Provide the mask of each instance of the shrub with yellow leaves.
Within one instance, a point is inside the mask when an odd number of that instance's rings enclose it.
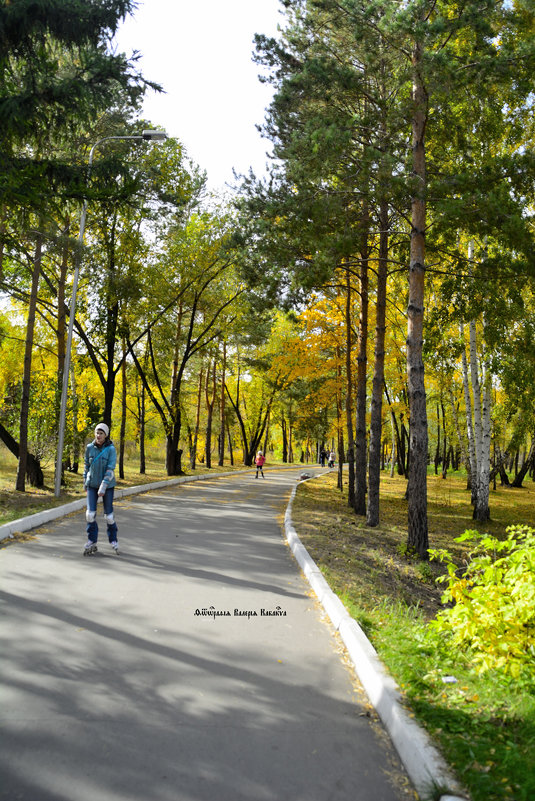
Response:
[[[448,584],[441,601],[448,606],[439,612],[436,619],[429,624],[430,632],[445,634],[453,646],[469,649],[471,661],[478,673],[496,669],[515,680],[521,676],[535,678],[535,529],[528,526],[516,525],[508,528],[506,539],[502,540],[468,529],[456,542],[475,542],[466,567],[460,571],[447,550],[430,550],[430,557],[446,564],[447,574],[439,579]]]

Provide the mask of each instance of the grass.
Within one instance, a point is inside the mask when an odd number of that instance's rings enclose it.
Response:
[[[294,523],[299,536],[329,582],[367,634],[400,687],[414,716],[426,727],[474,801],[532,801],[535,797],[535,766],[532,759],[535,746],[535,686],[508,684],[497,674],[475,675],[467,654],[432,647],[422,633],[441,607],[441,591],[435,581],[443,570],[437,563],[423,563],[407,556],[405,479],[383,476],[381,496],[381,526],[371,529],[351,511],[336,486],[336,476],[332,474],[300,486],[293,508]],[[531,522],[535,519],[535,484],[526,481],[526,489],[491,489],[491,522],[477,525],[471,518],[470,498],[464,477],[450,475],[446,480],[429,475],[429,546],[447,548],[461,564],[467,555],[462,546],[452,540],[469,527],[502,537],[508,525]]]

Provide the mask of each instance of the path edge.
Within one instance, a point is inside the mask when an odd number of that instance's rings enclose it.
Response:
[[[0,526],[0,542],[8,538],[14,538],[15,534],[22,533],[41,526],[47,523],[76,511],[86,508],[87,501],[85,495],[83,498],[11,521]],[[248,470],[239,470],[229,471],[212,474],[188,475],[130,487],[115,489],[114,500],[118,500],[130,495],[138,494],[187,482],[223,477],[249,472],[252,468]]]
[[[402,697],[398,686],[381,661],[376,650],[362,629],[327,583],[320,570],[300,540],[292,521],[293,502],[301,480],[293,489],[285,513],[284,532],[288,544],[307,580],[334,626],[342,638],[363,688],[382,721],[415,788],[421,798],[436,798],[436,790],[448,791],[439,797],[439,801],[470,801],[464,789],[460,787],[451,770],[426,731],[412,718],[402,704]]]

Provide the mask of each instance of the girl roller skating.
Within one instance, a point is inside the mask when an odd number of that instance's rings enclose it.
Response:
[[[118,553],[117,525],[114,518],[113,507],[113,501],[115,482],[115,476],[114,472],[117,459],[116,449],[109,437],[109,427],[104,423],[99,423],[95,429],[95,440],[87,445],[85,453],[84,470],[84,486],[87,492],[86,530],[88,538],[84,548],[84,555],[91,555],[97,551],[98,529],[97,518],[97,507],[98,497],[102,498],[106,520],[108,540],[115,552]]]
[[[262,451],[258,451],[255,461],[256,469],[256,473],[255,478],[258,479],[259,470],[263,478],[265,478],[263,470],[264,465],[266,460],[264,455]]]

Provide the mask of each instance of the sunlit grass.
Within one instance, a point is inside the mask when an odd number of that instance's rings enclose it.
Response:
[[[535,687],[508,683],[493,672],[476,676],[465,653],[432,647],[423,636],[428,621],[440,610],[441,589],[434,583],[442,568],[434,562],[423,563],[406,555],[407,521],[406,483],[404,478],[383,476],[381,488],[381,522],[378,528],[367,528],[362,518],[357,518],[347,504],[347,491],[340,495],[334,474],[300,485],[293,509],[294,523],[299,536],[332,587],[367,634],[399,684],[413,713],[428,729],[474,801],[533,801],[535,797],[535,767],[532,756],[535,748]],[[449,549],[460,563],[467,557],[465,546],[452,541],[468,528],[502,537],[509,525],[535,521],[535,484],[526,480],[524,490],[498,487],[490,493],[491,520],[484,524],[472,520],[472,510],[465,477],[452,474],[445,479],[430,474],[428,484],[428,518],[430,546]],[[457,681],[444,683],[443,677],[450,675]]]

